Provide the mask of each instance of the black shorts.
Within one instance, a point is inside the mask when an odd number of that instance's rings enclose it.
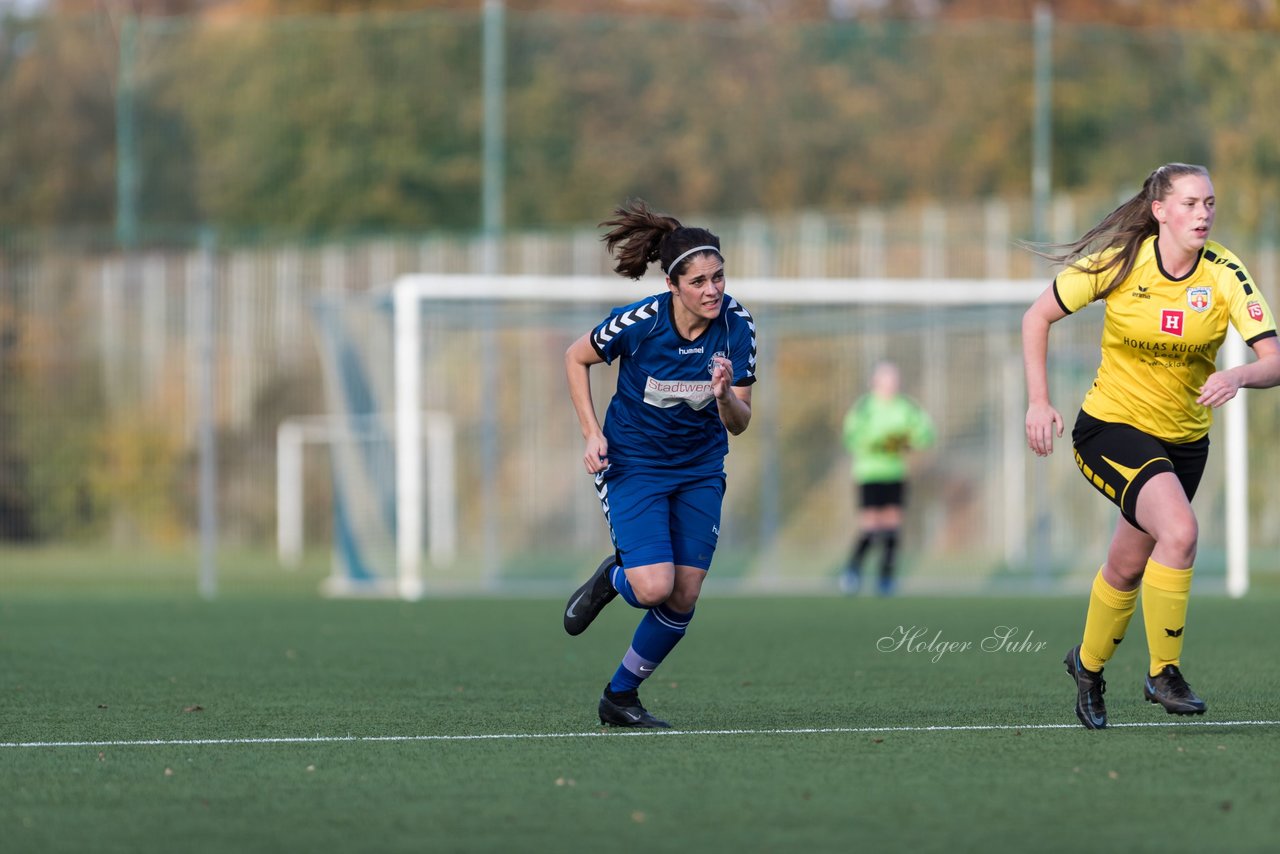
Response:
[[[869,509],[890,506],[903,506],[905,498],[906,486],[901,480],[891,482],[864,483],[859,486],[861,508]]]
[[[1119,507],[1124,518],[1142,531],[1135,517],[1137,499],[1142,487],[1154,475],[1165,472],[1174,472],[1189,500],[1194,497],[1206,466],[1209,446],[1208,436],[1186,443],[1171,443],[1152,436],[1127,424],[1101,421],[1080,410],[1072,434],[1076,462],[1085,478],[1100,492]]]

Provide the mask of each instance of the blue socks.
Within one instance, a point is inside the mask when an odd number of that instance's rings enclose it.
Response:
[[[609,690],[616,693],[637,689],[643,680],[647,678],[674,648],[684,635],[695,612],[679,613],[664,604],[648,610],[637,628],[631,645],[609,684]],[[618,592],[630,601],[634,597],[628,584],[624,589],[619,587]],[[617,570],[614,577],[624,574]]]

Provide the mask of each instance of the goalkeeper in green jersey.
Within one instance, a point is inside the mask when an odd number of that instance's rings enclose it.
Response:
[[[935,440],[934,426],[928,415],[919,405],[899,392],[900,379],[897,366],[890,362],[880,362],[873,369],[870,392],[857,400],[846,413],[843,424],[843,443],[852,457],[852,472],[858,501],[858,533],[842,578],[842,588],[851,595],[860,591],[864,564],[872,547],[880,546],[878,593],[889,596],[895,588],[894,570],[905,501],[909,452],[929,448]]]

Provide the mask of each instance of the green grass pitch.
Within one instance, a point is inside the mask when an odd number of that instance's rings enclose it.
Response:
[[[1176,719],[1140,697],[1145,650],[1140,615],[1107,673],[1111,729],[1092,733],[1077,726],[1061,658],[1079,635],[1084,598],[727,598],[708,590],[687,638],[641,691],[647,706],[679,729],[659,734],[602,730],[593,714],[600,691],[625,649],[639,614],[617,599],[585,635],[569,639],[560,628],[560,600],[325,601],[313,595],[226,596],[212,604],[169,592],[106,596],[68,590],[10,592],[0,600],[0,793],[4,851],[875,851],[1275,850],[1280,820],[1272,802],[1280,749],[1273,591],[1238,600],[1193,596],[1183,671],[1211,707],[1205,718]]]

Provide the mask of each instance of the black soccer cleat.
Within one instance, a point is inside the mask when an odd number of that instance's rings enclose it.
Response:
[[[637,690],[614,693],[606,686],[599,704],[599,717],[602,724],[622,727],[639,728],[670,728],[669,724],[652,716],[640,703]]]
[[[617,594],[609,578],[609,572],[616,565],[615,556],[610,554],[598,567],[589,579],[575,591],[568,601],[564,615],[564,628],[569,635],[576,636],[586,630],[600,612]]]
[[[1185,680],[1177,666],[1170,664],[1163,667],[1159,674],[1147,677],[1144,686],[1144,696],[1148,702],[1162,705],[1169,714],[1188,715],[1201,715],[1207,710],[1207,704],[1195,694]]]
[[[1087,729],[1101,729],[1106,727],[1107,720],[1105,704],[1103,698],[1105,691],[1105,681],[1102,676],[1102,670],[1092,671],[1085,668],[1080,658],[1080,646],[1078,645],[1068,652],[1064,660],[1066,671],[1076,682],[1078,694],[1075,708],[1078,719]]]

